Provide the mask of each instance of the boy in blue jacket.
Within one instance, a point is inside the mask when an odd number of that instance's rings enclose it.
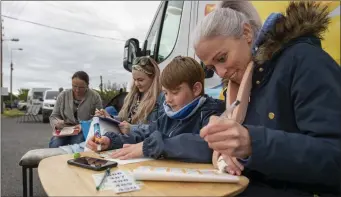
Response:
[[[121,149],[114,152],[112,157],[122,159],[129,159],[143,157],[149,157],[157,159],[174,159],[188,162],[211,163],[212,155],[212,151],[204,140],[199,135],[200,129],[208,124],[210,116],[214,115],[219,116],[225,109],[225,105],[222,101],[209,97],[204,94],[204,86],[205,74],[200,64],[192,58],[179,56],[175,58],[166,66],[161,75],[161,80],[162,88],[164,93],[163,104],[164,109],[159,117],[146,128],[138,128],[131,131],[127,134],[118,134],[111,132],[106,133],[102,138],[102,150]],[[88,141],[87,147],[95,151],[97,146],[92,139]]]

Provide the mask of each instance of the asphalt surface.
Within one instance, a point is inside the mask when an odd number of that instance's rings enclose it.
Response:
[[[48,148],[48,143],[51,136],[51,131],[49,124],[39,123],[17,123],[15,118],[1,118],[1,196],[23,196],[22,175],[22,169],[19,165],[19,161],[24,154],[31,149]],[[33,196],[47,196],[43,189],[38,176],[37,169],[33,169]]]

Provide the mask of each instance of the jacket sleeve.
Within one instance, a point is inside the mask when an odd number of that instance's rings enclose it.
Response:
[[[95,105],[96,109],[102,109],[103,107],[103,105],[101,97],[96,91],[95,94],[96,92],[95,99]],[[92,113],[94,113],[93,111]]]
[[[110,145],[109,149],[115,149],[122,148],[123,146],[123,144],[136,144],[140,142],[144,141],[145,138],[149,137],[150,134],[154,131],[155,131],[156,125],[157,124],[153,123],[149,125],[144,125],[144,124],[134,127],[135,129],[127,134],[119,134],[112,132],[108,132],[103,135],[109,138],[111,142],[111,147]]]
[[[182,161],[188,162],[207,163],[211,163],[212,154],[212,150],[209,148],[207,143],[201,138],[199,134],[187,133],[182,134],[169,138],[159,131],[154,131],[148,138],[144,140],[143,145],[143,152],[144,156],[153,158],[158,159],[162,158],[171,159],[176,159]]]
[[[341,70],[331,57],[317,48],[311,46],[305,48],[305,53],[310,55],[294,56],[295,61],[291,87],[291,98],[297,125],[300,131],[287,131],[275,130],[261,126],[244,125],[248,128],[251,139],[252,153],[246,165],[247,168],[258,171],[264,174],[268,177],[286,181],[292,181],[311,184],[320,184],[339,187],[340,182],[341,156],[340,146],[341,132]]]
[[[212,156],[213,150],[210,149],[207,143],[199,136],[200,130],[198,130],[191,133],[184,133],[170,138],[159,131],[152,132],[148,138],[144,140],[143,145],[143,152],[144,156],[153,158],[158,159],[162,158],[171,159],[175,159],[187,162],[206,163],[211,163]],[[212,115],[220,115],[213,111],[204,116],[201,123],[202,127],[208,124],[209,118]]]
[[[54,129],[55,129],[56,124],[59,122],[63,122],[62,117],[60,113],[61,110],[60,110],[62,103],[63,101],[64,103],[64,94],[63,92],[59,94],[57,98],[56,103],[51,114],[49,118],[50,120],[50,124],[53,130]]]

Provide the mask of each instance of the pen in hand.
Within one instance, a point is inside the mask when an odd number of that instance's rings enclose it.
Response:
[[[100,191],[100,189],[106,178],[107,177],[110,175],[110,168],[107,168],[99,185],[97,186],[96,187],[97,192],[99,189]]]
[[[228,115],[231,114],[232,114],[233,110],[241,103],[239,102],[241,101],[237,100],[235,101],[226,109],[224,113],[220,115],[219,119],[222,120],[225,118],[228,118]],[[227,166],[227,165],[222,156],[221,155],[218,159],[217,163],[219,171],[219,172],[223,173],[225,169]]]
[[[220,116],[220,119],[228,118],[228,115],[232,113],[236,107],[240,104],[240,101],[238,100],[234,101]]]

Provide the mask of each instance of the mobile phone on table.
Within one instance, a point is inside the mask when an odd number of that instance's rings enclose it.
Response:
[[[68,164],[92,170],[99,171],[105,170],[108,168],[117,167],[117,162],[103,159],[96,158],[84,156],[85,157],[80,157],[75,159],[71,159],[67,161]]]

